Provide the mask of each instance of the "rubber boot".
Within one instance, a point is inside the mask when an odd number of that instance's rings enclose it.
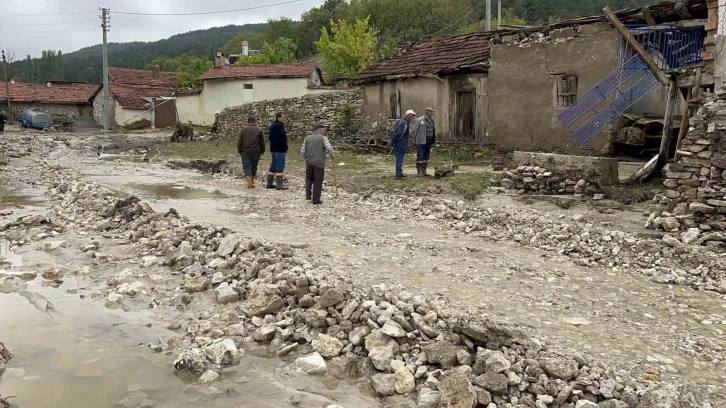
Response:
[[[422,166],[421,171],[422,176],[427,177],[431,176],[427,173],[427,168]]]
[[[286,190],[289,188],[283,184],[284,178],[283,176],[275,176],[276,185],[276,189],[279,190]]]
[[[246,178],[247,184],[247,188],[250,189],[254,188],[254,178],[251,176],[247,176]]]
[[[406,175],[401,172],[402,173],[396,173],[396,174],[395,178],[398,179],[406,179],[407,177]]]
[[[270,174],[268,174],[267,177],[267,183],[266,188],[271,189],[272,189],[276,188],[274,183],[275,179],[275,176]]]

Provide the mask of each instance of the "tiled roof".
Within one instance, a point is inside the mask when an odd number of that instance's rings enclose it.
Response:
[[[497,34],[478,32],[476,33],[440,38],[424,43],[417,43],[399,48],[394,56],[375,62],[358,75],[355,83],[373,82],[383,80],[387,77],[399,75],[436,74],[453,71],[468,66],[482,64],[482,68],[486,70],[489,66],[490,47],[489,40]]]
[[[63,84],[53,83],[50,87],[46,84],[32,83],[23,83],[17,82],[9,84],[10,96],[11,102],[24,103],[76,104],[83,104],[90,103],[101,87],[98,85],[86,83],[71,83]],[[7,99],[5,91],[6,83],[0,81],[0,101],[6,101]]]
[[[160,81],[158,82],[153,81],[153,70],[134,69],[110,67],[109,72],[113,83],[129,85],[166,85],[176,87],[178,82],[177,74],[173,72],[160,72]]]
[[[312,74],[318,67],[313,64],[273,64],[269,65],[229,65],[221,67],[213,68],[208,71],[198,79],[202,80],[226,79],[243,78],[293,78],[306,77]]]
[[[203,87],[199,86],[195,86],[193,87],[187,87],[177,90],[177,95],[192,95],[199,94],[203,91]]]
[[[143,98],[162,97],[168,97],[173,95],[174,89],[170,87],[158,86],[128,85],[118,84],[112,83],[109,88],[114,99],[120,104],[122,108],[129,109],[135,109],[142,110],[151,108],[150,103]]]

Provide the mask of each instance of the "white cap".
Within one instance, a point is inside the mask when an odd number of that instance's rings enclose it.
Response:
[[[412,110],[410,109],[406,111],[405,116],[409,116],[407,115],[411,114],[415,115],[415,112]]]

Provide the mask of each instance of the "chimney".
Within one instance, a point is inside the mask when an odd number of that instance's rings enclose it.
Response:
[[[160,68],[158,64],[154,64],[153,69],[153,81],[156,82],[160,82]]]
[[[47,82],[47,87],[51,87],[51,82]]]
[[[10,82],[10,84],[15,84],[15,80],[13,79],[11,79]]]
[[[242,44],[242,56],[249,56],[249,46],[248,41],[243,41]]]

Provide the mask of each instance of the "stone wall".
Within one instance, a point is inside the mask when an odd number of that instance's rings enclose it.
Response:
[[[547,194],[573,194],[577,196],[602,194],[603,188],[619,184],[618,159],[598,157],[575,156],[544,153],[521,152],[517,150],[513,156],[514,169],[506,172],[500,183],[502,187],[518,190],[522,193]]]
[[[302,138],[312,133],[313,126],[318,122],[328,126],[328,135],[334,137],[342,132],[338,120],[338,112],[345,103],[351,103],[359,112],[362,106],[362,93],[360,89],[346,91],[337,91],[321,94],[308,95],[297,98],[267,100],[228,108],[223,110],[219,116],[219,128],[221,133],[225,135],[236,135],[246,123],[248,115],[252,114],[256,116],[259,125],[266,129],[275,118],[275,113],[279,111],[284,112],[287,118],[286,127],[289,138],[294,139]]]
[[[682,232],[681,240],[690,242],[699,241],[720,248],[726,240],[726,234],[718,231],[726,231],[726,93],[718,96],[709,95],[691,120],[691,127],[681,143],[678,162],[668,166],[664,184],[668,189],[655,197],[661,208],[652,214],[646,227],[673,232]]]
[[[102,89],[96,96],[93,101],[93,118],[99,125],[103,125],[103,97],[104,93]],[[109,95],[109,122],[110,127],[115,125],[115,107],[116,103],[112,95]]]
[[[89,104],[57,104],[35,103],[30,104],[24,103],[13,103],[12,107],[15,118],[19,118],[22,112],[27,109],[34,108],[40,109],[52,115],[55,120],[59,119],[66,115],[75,120],[80,116],[90,116],[92,113],[92,106]]]

